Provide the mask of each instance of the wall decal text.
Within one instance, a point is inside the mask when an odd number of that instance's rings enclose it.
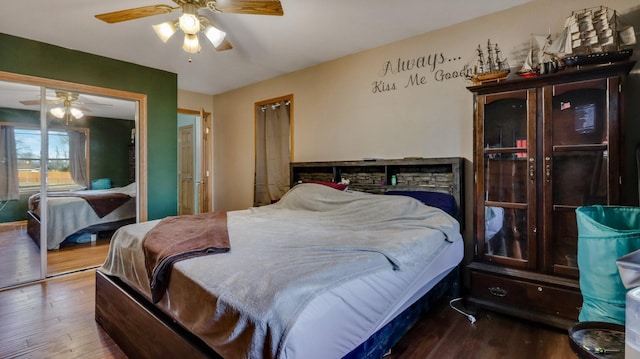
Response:
[[[430,83],[440,83],[450,80],[460,78],[466,78],[467,74],[470,74],[470,69],[468,64],[460,64],[461,57],[457,56],[453,57],[448,57],[442,52],[410,58],[400,58],[384,61],[378,73],[379,79],[372,82],[371,92],[375,94],[382,93],[386,93],[402,89],[424,86]],[[447,69],[455,65],[462,66],[455,69]]]

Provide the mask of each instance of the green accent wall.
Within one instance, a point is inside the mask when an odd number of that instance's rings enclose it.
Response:
[[[111,178],[112,187],[121,187],[130,183],[128,179],[129,147],[131,135],[131,130],[134,126],[134,121],[112,119],[92,118],[87,125],[90,130],[90,173],[91,180],[102,178]]]
[[[148,219],[156,219],[177,214],[177,74],[91,54],[0,33],[0,48],[4,49],[4,56],[0,56],[0,71],[15,73],[126,91],[147,94],[147,115]]]

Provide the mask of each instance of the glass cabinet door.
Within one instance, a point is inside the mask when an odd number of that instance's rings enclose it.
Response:
[[[545,266],[550,272],[578,277],[577,260],[577,227],[575,209],[580,206],[611,203],[612,184],[617,179],[617,175],[611,173],[609,164],[611,133],[608,122],[610,105],[607,96],[607,88],[617,88],[617,79],[604,79],[545,87],[543,91],[546,111],[544,122],[544,157],[543,166],[544,176],[543,185],[544,191],[546,244]]]
[[[529,267],[535,264],[535,217],[535,203],[532,199],[535,194],[535,178],[536,174],[535,145],[535,89],[518,91],[479,96],[478,101],[476,144],[478,148],[477,169],[477,195],[483,198],[478,200],[477,216],[478,222],[478,254],[488,260],[519,267]]]

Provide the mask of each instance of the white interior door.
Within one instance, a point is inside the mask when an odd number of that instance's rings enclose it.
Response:
[[[188,125],[179,127],[178,136],[178,160],[179,206],[178,215],[194,214],[196,208],[195,203],[196,195],[195,177],[194,144],[194,125]]]
[[[202,171],[201,167],[202,159],[201,153],[202,143],[202,125],[200,116],[195,113],[178,113],[178,202],[178,214],[195,214],[200,213],[201,191],[202,184],[201,175]]]

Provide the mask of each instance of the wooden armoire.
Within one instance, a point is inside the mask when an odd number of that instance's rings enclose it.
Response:
[[[471,284],[470,302],[478,306],[565,329],[577,320],[582,302],[577,263],[577,228],[575,211],[579,206],[599,204],[615,205],[620,203],[621,189],[625,174],[622,170],[623,127],[622,95],[624,80],[635,62],[624,62],[565,69],[556,73],[529,78],[520,78],[469,87],[474,96],[474,260],[469,265]]]

